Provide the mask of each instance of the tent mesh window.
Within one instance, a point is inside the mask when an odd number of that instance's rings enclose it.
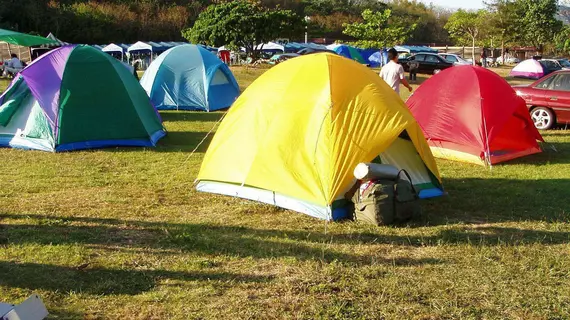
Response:
[[[226,75],[221,69],[217,69],[211,81],[211,85],[220,85],[229,84],[229,81]]]

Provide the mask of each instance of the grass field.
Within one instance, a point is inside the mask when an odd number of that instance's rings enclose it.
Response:
[[[166,112],[161,114],[169,133],[156,149],[108,149],[57,154],[0,148],[0,301],[20,302],[34,291],[44,299],[53,319],[547,319],[570,319],[570,202],[570,131],[558,130],[542,132],[547,141],[542,154],[489,168],[438,160],[448,197],[423,202],[424,217],[405,227],[376,227],[351,223],[327,223],[296,213],[249,201],[194,192],[193,185],[207,143],[191,157],[190,153],[223,114],[219,113]],[[234,69],[243,89],[263,71],[252,69]]]

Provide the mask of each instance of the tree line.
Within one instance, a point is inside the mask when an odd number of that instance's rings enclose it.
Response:
[[[564,6],[560,6],[558,0],[491,0],[487,2],[487,8],[476,11],[459,10],[450,16],[445,27],[454,43],[462,45],[490,47],[521,46],[534,46],[538,52],[544,52],[560,54],[567,54],[570,36],[570,29],[567,24],[569,20],[564,18],[566,10]]]
[[[3,0],[0,6],[0,27],[46,36],[50,31],[64,41],[77,43],[100,44],[114,42],[132,43],[139,40],[146,41],[178,41],[184,39],[181,31],[193,26],[200,13],[204,12],[208,6],[233,1],[221,0]],[[308,28],[310,38],[351,39],[344,31],[346,23],[363,22],[363,11],[379,12],[390,8],[393,17],[398,17],[409,25],[417,24],[415,31],[408,40],[419,43],[444,43],[450,40],[443,27],[450,13],[446,10],[426,5],[413,0],[397,0],[386,3],[376,0],[262,0],[257,3],[266,8],[287,10],[302,18],[309,16]],[[303,29],[296,34],[290,34],[294,40],[302,40],[304,35]]]
[[[389,1],[367,0],[196,0],[2,0],[0,7],[0,27],[42,35],[52,32],[62,40],[74,43],[103,44],[113,42],[131,43],[137,41],[177,41],[186,39],[214,45],[240,41],[251,46],[251,38],[266,40],[285,37],[295,41],[302,41],[306,30],[311,38],[322,38],[352,42],[363,47],[378,47],[404,43],[415,44],[450,44],[472,46],[535,46],[541,51],[564,53],[570,52],[570,28],[564,22],[570,21],[570,7],[561,6],[570,3],[570,0],[486,0],[486,8],[478,11],[450,10],[422,3],[416,0],[393,0]]]

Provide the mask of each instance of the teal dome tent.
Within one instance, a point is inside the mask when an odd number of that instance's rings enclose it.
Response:
[[[160,110],[192,110],[213,111],[230,107],[239,94],[239,87],[229,68],[215,55],[201,46],[193,45],[182,45],[170,49],[166,51],[153,61],[141,79],[141,84],[146,91],[154,105]]]

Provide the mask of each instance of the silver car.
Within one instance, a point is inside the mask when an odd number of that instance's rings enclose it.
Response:
[[[438,54],[446,60],[454,64],[455,65],[470,65],[473,63],[464,59],[460,56],[456,54],[442,53],[440,53]]]

